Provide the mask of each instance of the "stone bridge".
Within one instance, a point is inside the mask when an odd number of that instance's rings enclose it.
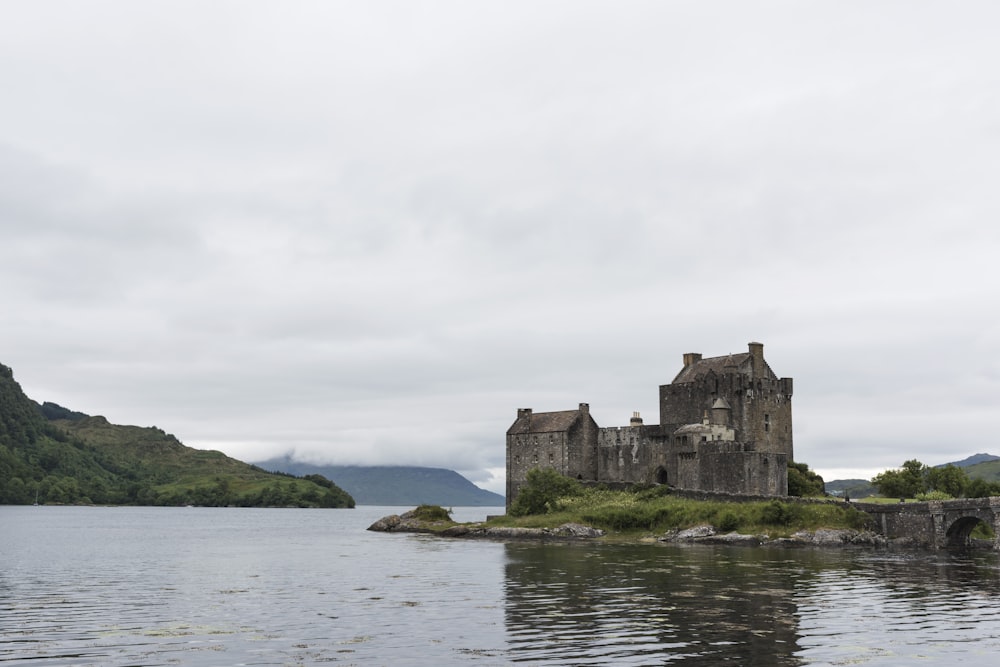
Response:
[[[919,545],[935,548],[954,546],[965,546],[970,544],[970,535],[978,523],[982,522],[992,530],[995,536],[993,548],[1000,550],[1000,497],[889,504],[853,503],[854,507],[871,515],[874,519],[874,529],[889,539],[909,538]]]

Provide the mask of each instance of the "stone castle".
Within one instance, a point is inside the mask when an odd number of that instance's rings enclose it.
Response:
[[[600,427],[589,413],[589,405],[582,402],[576,410],[538,413],[521,408],[506,435],[507,502],[509,506],[532,468],[551,468],[578,480],[609,483],[656,483],[687,490],[769,496],[787,496],[787,463],[793,460],[791,396],[793,379],[777,377],[764,359],[761,343],[749,343],[748,352],[708,358],[696,353],[683,354],[683,367],[671,383],[659,386],[659,425],[645,425],[638,413],[634,413],[628,426]]]

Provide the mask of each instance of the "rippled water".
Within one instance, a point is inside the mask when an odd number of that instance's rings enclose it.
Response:
[[[762,549],[693,546],[508,543],[369,533],[363,528],[394,509],[364,507],[352,510],[0,507],[0,663],[39,665],[311,665],[325,663],[367,665],[514,664],[607,665],[889,665],[938,664],[994,665],[1000,645],[1000,563],[996,554]],[[458,519],[483,518],[485,509],[457,511]]]

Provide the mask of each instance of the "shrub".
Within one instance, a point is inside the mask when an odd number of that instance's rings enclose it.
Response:
[[[436,505],[429,505],[423,504],[413,510],[414,517],[423,521],[450,521],[450,511]]]
[[[671,523],[671,510],[667,508],[659,508],[646,505],[629,507],[611,507],[597,508],[583,515],[585,521],[602,528],[619,531],[634,530],[655,530]]]
[[[671,494],[671,488],[665,484],[660,485],[644,485],[633,487],[632,490],[638,500],[650,500],[665,497]]]
[[[526,482],[520,489],[509,510],[509,514],[516,517],[537,514],[544,514],[557,509],[560,498],[578,495],[581,491],[581,485],[577,481],[564,476],[550,468],[544,469],[534,468],[527,473]]]
[[[845,513],[845,523],[851,528],[857,530],[867,530],[872,528],[874,524],[874,520],[872,515],[858,510],[854,508],[848,508]]]
[[[736,530],[740,524],[740,519],[732,510],[723,510],[718,516],[716,523],[718,529],[723,532],[731,532]]]
[[[953,499],[953,496],[943,491],[934,490],[916,495],[916,500],[921,501],[936,501]]]
[[[789,505],[778,500],[774,500],[763,507],[761,514],[762,523],[770,525],[787,525],[791,523],[793,519],[793,513]]]

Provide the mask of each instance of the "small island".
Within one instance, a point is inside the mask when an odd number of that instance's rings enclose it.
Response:
[[[459,538],[524,539],[598,539],[606,541],[692,542],[752,545],[842,545],[886,546],[890,541],[873,530],[871,517],[848,503],[828,499],[766,498],[728,498],[721,494],[694,494],[676,490],[664,485],[636,486],[623,490],[584,485],[549,469],[532,470],[507,515],[492,517],[480,523],[455,523],[445,508],[423,505],[403,514],[384,517],[370,526],[369,530],[383,532],[412,532]]]

